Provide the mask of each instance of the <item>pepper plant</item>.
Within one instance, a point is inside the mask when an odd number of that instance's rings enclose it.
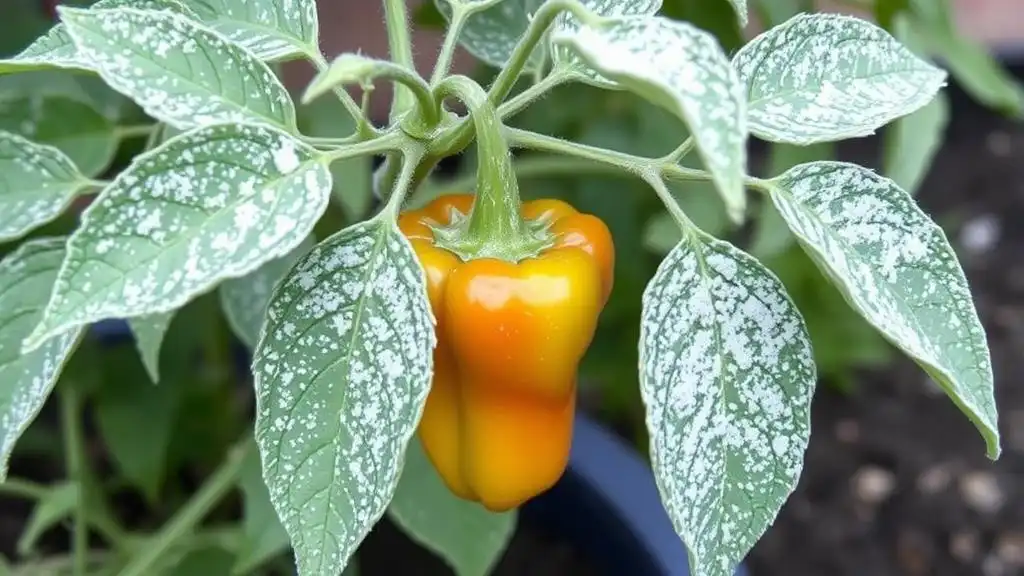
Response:
[[[729,575],[771,523],[797,482],[810,432],[809,410],[817,375],[805,321],[777,277],[753,256],[698,227],[668,186],[682,181],[711,183],[733,224],[745,222],[750,194],[768,201],[800,246],[856,312],[935,380],[979,431],[992,459],[1000,453],[990,356],[964,275],[943,232],[895,181],[851,163],[810,161],[764,178],[748,175],[746,150],[751,137],[802,148],[863,136],[930,104],[948,77],[874,23],[842,15],[798,14],[771,27],[731,55],[700,27],[660,15],[661,0],[438,0],[448,34],[429,79],[413,69],[407,9],[402,0],[383,0],[391,60],[344,53],[331,63],[320,53],[315,0],[101,0],[89,8],[59,7],[59,24],[15,57],[0,62],[0,74],[60,69],[94,76],[141,107],[148,121],[130,131],[147,139],[144,151],[109,181],[64,148],[0,131],[0,239],[21,243],[0,262],[0,411],[0,460],[4,463],[78,348],[87,348],[86,328],[105,320],[126,319],[154,381],[162,376],[161,345],[176,315],[214,291],[237,337],[251,347],[256,405],[253,432],[158,534],[122,542],[115,519],[91,506],[96,498],[77,451],[69,453],[69,498],[76,513],[73,574],[87,573],[88,531],[93,528],[119,550],[99,562],[101,573],[151,574],[167,568],[185,535],[249,469],[247,513],[264,515],[244,526],[234,573],[246,573],[290,544],[300,575],[334,575],[349,567],[362,540],[386,513],[463,574],[486,574],[514,529],[516,507],[550,486],[563,474],[570,441],[577,368],[612,286],[613,238],[601,221],[556,200],[520,203],[516,151],[639,180],[659,200],[679,235],[643,292],[638,367],[654,474],[663,502],[698,576]],[[650,155],[574,142],[509,125],[510,120],[557,86],[574,83],[634,93],[680,119],[686,127],[669,149]],[[380,204],[371,216],[343,226],[323,222],[333,200],[351,206],[354,194],[332,168],[370,154],[385,157],[371,182]],[[468,150],[476,152],[475,187],[441,196],[429,182],[438,162]],[[353,133],[333,138],[299,126],[297,112],[326,100],[354,119]],[[288,92],[275,73],[277,63],[301,58],[315,65],[318,74],[297,98]],[[458,44],[499,70],[486,86],[448,70]],[[387,125],[375,127],[367,117],[368,93],[378,81],[396,85]],[[97,195],[67,236],[34,235],[87,193]],[[76,446],[80,389],[62,381],[69,446]],[[747,2],[730,0],[739,24],[747,25]],[[362,105],[347,89],[362,87]]]

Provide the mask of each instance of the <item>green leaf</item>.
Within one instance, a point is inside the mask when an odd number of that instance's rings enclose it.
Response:
[[[170,11],[150,11],[126,8],[103,10],[63,9],[59,12],[78,50],[79,57],[86,60],[110,86],[129,96],[154,118],[180,129],[231,122],[264,123],[291,132],[296,132],[294,106],[287,91],[268,66],[251,53],[189,18]]]
[[[158,504],[167,474],[170,448],[175,434],[181,432],[176,428],[187,389],[182,377],[178,376],[185,367],[171,364],[165,368],[164,385],[156,386],[147,381],[151,368],[144,369],[132,355],[132,349],[127,348],[112,354],[103,365],[104,381],[95,398],[96,423],[103,442],[116,467],[124,477],[140,490],[150,504]]]
[[[364,155],[348,159],[332,161],[330,167],[333,184],[332,198],[342,206],[348,221],[358,221],[368,214],[373,202],[372,189],[372,160]],[[322,98],[298,108],[298,123],[302,133],[313,137],[340,138],[349,136],[355,128],[355,122],[336,98]]]
[[[747,125],[741,83],[725,54],[713,36],[689,24],[658,17],[627,17],[608,21],[599,28],[583,27],[571,32],[557,31],[551,35],[553,44],[563,44],[576,52],[591,67],[601,74],[674,113],[687,123],[702,158],[726,204],[730,217],[738,221],[742,219],[746,201],[743,183],[746,166]]]
[[[166,572],[167,576],[226,575],[231,570],[234,560],[234,554],[220,547],[208,546],[202,548],[194,549],[184,556],[173,569]]]
[[[835,162],[822,162],[799,166],[773,180],[770,189],[772,200],[815,263],[838,286],[851,305],[882,334],[922,366],[978,428],[987,443],[989,457],[995,459],[1000,453],[991,361],[985,334],[977,315],[966,279],[942,230],[895,183],[860,166]]]
[[[484,63],[497,68],[504,66],[511,56],[517,43],[527,30],[534,14],[546,0],[501,0],[491,7],[472,14],[466,22],[459,37],[459,43],[471,54]],[[545,57],[543,50],[536,48],[523,72],[530,72],[543,65]],[[434,0],[437,8],[450,24],[453,14],[451,3],[449,0]],[[455,3],[470,5],[475,0],[455,0]]]
[[[756,37],[735,55],[733,62],[746,86],[750,131],[764,140],[802,145],[866,136],[896,118],[911,113],[927,104],[946,82],[946,73],[919,58],[879,27],[861,19],[835,14],[798,15]]]
[[[72,482],[63,482],[47,489],[46,493],[36,504],[26,526],[24,528],[17,544],[18,553],[24,556],[32,553],[39,538],[48,530],[66,518],[75,508],[78,502],[79,488],[77,484]]]
[[[662,5],[662,0],[582,0],[582,4],[595,14],[606,17],[639,16],[648,16],[657,13]],[[613,88],[618,86],[616,82],[603,77],[584,62],[569,48],[556,44],[551,45],[551,55],[556,65],[576,71],[579,80],[586,82],[598,87]],[[557,33],[566,34],[572,34],[581,27],[581,23],[569,13],[564,13],[557,21],[554,28]]]
[[[422,270],[411,247],[389,218],[360,222],[327,239],[302,258],[275,291],[268,310],[267,323],[255,354],[253,369],[257,399],[256,435],[271,500],[292,541],[300,576],[336,576],[385,511],[398,484],[404,453],[420,418],[430,384],[436,338]]]
[[[335,58],[326,69],[319,72],[308,85],[302,97],[303,103],[309,103],[335,88],[347,84],[358,83],[362,85],[371,83],[374,79],[402,67],[390,61],[371,58],[355,53],[342,53]]]
[[[42,225],[52,221],[67,209],[75,197],[90,184],[68,158],[56,148],[31,142],[14,134],[0,131],[0,242],[17,239]]]
[[[932,102],[915,112],[896,121],[885,134],[884,147],[883,173],[909,194],[914,195],[930,169],[933,160],[941,147],[945,131],[950,115],[948,98],[940,92]]]
[[[30,70],[52,68],[93,71],[93,64],[86,58],[81,57],[64,24],[60,22],[17,55],[10,59],[0,61],[0,74],[12,72],[21,72]],[[196,15],[176,0],[100,0],[90,9],[97,10],[125,7],[153,10],[167,10],[192,17]]]
[[[159,365],[161,345],[174,316],[174,311],[140,316],[128,319],[129,326],[135,338],[142,362],[153,383],[159,383],[160,377]]]
[[[662,262],[643,295],[640,348],[641,395],[646,408],[652,466],[662,500],[679,535],[687,545],[694,576],[732,576],[734,570],[771,523],[797,483],[810,433],[810,403],[816,381],[812,350],[803,320],[778,279],[755,259],[727,243],[693,229]]]
[[[246,276],[227,280],[218,288],[222,307],[233,331],[250,350],[255,348],[263,325],[266,311],[272,293],[276,286],[294,264],[316,244],[312,236],[307,236],[298,246],[284,256],[267,262]]]
[[[208,24],[233,42],[246,48],[265,61],[280,61],[292,59],[305,55],[315,59],[320,55],[318,34],[319,28],[316,0],[182,0]]]
[[[130,168],[121,173],[85,212],[82,224],[69,239],[68,256],[48,308],[29,346],[69,328],[107,318],[130,317],[171,311],[228,278],[244,276],[266,262],[292,251],[310,232],[329,202],[330,174],[315,150],[276,129],[255,125],[223,125],[198,129],[173,138],[157,148],[136,158]]]
[[[267,487],[263,479],[259,451],[250,448],[246,453],[239,479],[239,485],[242,492],[244,509],[242,541],[231,574],[250,574],[269,560],[285,552],[289,546],[289,538],[272,505]]]
[[[117,149],[118,141],[113,123],[106,116],[89,104],[65,96],[40,94],[0,95],[0,129],[17,134],[35,142],[53,146],[68,156],[85,176],[94,177],[103,172],[111,162]]]
[[[416,439],[409,443],[401,478],[388,511],[390,517],[413,539],[445,560],[453,569],[457,576],[487,576],[502,556],[515,530],[517,510],[501,513],[492,513],[477,503],[457,498],[447,487],[427,457],[420,442]]]
[[[0,382],[4,382],[0,389],[0,481],[6,478],[9,458],[16,442],[41,409],[80,337],[81,329],[71,330],[46,341],[32,352],[22,353],[22,342],[38,322],[57,276],[58,270],[64,257],[64,238],[46,238],[26,242],[0,262]]]
[[[759,259],[765,259],[780,254],[794,243],[795,239],[788,226],[771,202],[766,199],[760,204],[756,226],[750,247],[750,253]],[[833,159],[835,144],[826,142],[804,146],[795,146],[787,144],[775,143],[771,145],[768,173],[771,176],[776,176],[799,164],[815,161]]]
[[[734,7],[740,24],[743,27],[747,27],[749,20],[747,2],[746,0],[729,0],[730,4]]]

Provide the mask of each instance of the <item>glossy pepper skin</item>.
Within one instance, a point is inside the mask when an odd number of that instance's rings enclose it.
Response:
[[[458,255],[435,245],[430,223],[448,225],[453,209],[468,215],[474,199],[471,194],[441,196],[420,210],[402,214],[398,226],[410,240],[426,272],[428,295],[437,324],[438,344],[434,352],[435,373],[418,432],[426,453],[451,491],[463,499],[477,501],[494,512],[514,508],[552,486],[565,471],[571,442],[578,364],[592,340],[599,315],[612,289],[614,250],[608,227],[594,216],[580,213],[559,200],[539,200],[522,204],[521,215],[528,221],[546,220],[554,244],[535,256],[514,263],[489,257],[463,261]]]

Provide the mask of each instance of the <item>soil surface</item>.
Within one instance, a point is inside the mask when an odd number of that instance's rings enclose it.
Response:
[[[964,266],[991,347],[1004,452],[998,463],[987,460],[981,437],[916,365],[902,359],[885,371],[862,374],[856,390],[847,397],[828,386],[819,386],[813,406],[813,429],[801,482],[777,520],[747,559],[753,576],[1007,576],[1024,574],[1024,389],[1019,385],[1024,379],[1024,226],[1024,126],[982,109],[954,91],[953,115],[945,144],[918,196],[922,208],[943,225]],[[840,149],[844,159],[877,167],[877,143],[861,141]]]

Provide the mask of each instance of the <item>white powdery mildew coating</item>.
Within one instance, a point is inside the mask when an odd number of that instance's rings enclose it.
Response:
[[[34,143],[20,136],[0,131],[0,242],[17,238],[37,227],[54,219],[67,207],[84,184],[84,179],[70,160],[56,148]]]
[[[975,310],[966,278],[941,228],[927,217],[908,194],[890,180],[857,165],[835,162],[820,162],[799,166],[776,178],[772,193],[773,203],[794,232],[818,257],[818,261],[849,296],[854,306],[878,329],[910,355],[931,368],[932,375],[963,404],[970,417],[979,424],[989,443],[989,452],[997,454],[997,412],[993,395],[993,374],[985,333]]]
[[[646,407],[652,464],[665,507],[688,547],[695,576],[729,576],[776,516],[779,509],[797,483],[810,431],[809,408],[817,376],[805,323],[778,280],[756,260],[727,243],[702,235],[686,239],[666,256],[644,294],[640,346],[641,393]]]
[[[327,206],[332,179],[327,168],[313,157],[316,152],[281,132],[264,126],[226,125],[198,129],[170,140],[157,149],[141,156],[114,180],[85,213],[82,225],[70,238],[68,259],[63,267],[41,331],[114,317],[127,317],[172,310],[227,278],[242,276],[297,246],[306,237]],[[298,155],[304,163],[285,174],[275,161],[284,149]]]
[[[551,37],[553,43],[564,44],[575,51],[595,70],[620,84],[640,89],[646,98],[668,109],[686,122],[696,142],[697,148],[731,211],[739,211],[745,203],[742,180],[746,170],[747,123],[742,83],[715,37],[687,23],[649,16],[623,18],[600,29],[582,27],[575,31],[555,31]]]
[[[38,350],[22,355],[21,345],[39,320],[64,256],[64,238],[49,238],[26,242],[0,262],[0,384],[0,481],[6,477],[8,461],[17,440],[39,412],[58,378],[62,368],[78,340],[81,330],[72,330],[47,341]]]
[[[581,4],[595,14],[606,17],[641,16],[656,14],[662,5],[662,0],[581,0]],[[552,44],[551,50],[553,61],[563,65],[567,65],[576,70],[584,81],[600,87],[615,87],[616,83],[603,77],[584,63],[574,52],[567,47],[559,44]],[[582,25],[570,12],[561,15],[554,25],[554,30],[562,34],[571,34]]]
[[[38,63],[64,68],[76,68],[92,70],[92,65],[88,60],[79,58],[77,50],[63,23],[58,23],[45,34],[37,39],[20,53],[12,59],[17,62]],[[95,10],[123,7],[131,7],[150,10],[168,10],[192,16],[192,12],[176,0],[99,0],[90,9]]]
[[[221,303],[227,319],[237,335],[251,349],[255,347],[264,322],[265,312],[273,291],[278,283],[301,256],[308,252],[316,244],[310,235],[297,247],[284,256],[265,263],[257,269],[243,277],[226,280],[219,288]]]
[[[745,46],[735,55],[733,62],[746,86],[750,127],[751,132],[767,140],[801,145],[871,135],[878,128],[927,104],[945,83],[946,73],[920,59],[878,26],[855,17],[819,14],[797,16],[759,36]]]
[[[730,0],[731,3],[737,15],[739,22],[742,27],[746,27],[749,20],[747,2],[746,0]]]
[[[418,423],[429,387],[435,339],[423,274],[408,243],[391,223],[369,221],[352,226],[320,244],[300,260],[275,291],[267,313],[267,323],[253,362],[257,400],[256,436],[272,501],[293,542],[300,575],[336,576],[377,520],[382,516],[397,485],[404,450]]]
[[[295,109],[288,92],[267,65],[250,52],[234,44],[219,34],[184,16],[168,11],[147,11],[125,8],[98,11],[82,10],[63,10],[62,16],[82,58],[111,86],[132,98],[152,116],[182,131],[194,127],[233,122],[265,123],[290,131],[295,131]]]
[[[283,59],[305,52],[318,53],[318,19],[315,0],[284,0],[264,1],[242,0],[184,0],[212,27],[236,43],[246,48],[263,60],[269,61]]]
[[[509,60],[519,39],[523,37],[535,13],[546,0],[505,0],[488,9],[476,13],[468,19],[460,35],[459,42],[471,54],[485,63],[500,68]],[[541,65],[544,58],[543,52],[537,48],[532,54],[525,71],[529,72]],[[448,0],[435,0],[435,4],[448,21],[451,22],[452,12]]]

